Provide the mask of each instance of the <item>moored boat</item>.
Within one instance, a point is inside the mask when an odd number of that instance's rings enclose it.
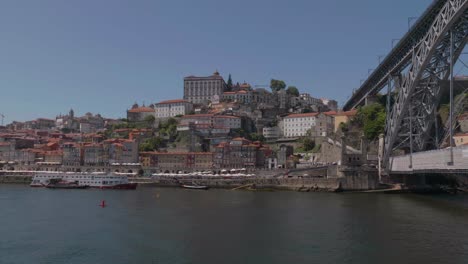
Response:
[[[79,182],[77,181],[70,182],[66,181],[64,181],[61,179],[51,179],[47,185],[45,185],[46,188],[57,189],[85,189],[89,187],[89,185],[79,185]]]
[[[126,174],[116,173],[109,173],[97,172],[91,173],[69,172],[36,172],[30,185],[32,187],[46,187],[53,188],[57,186],[56,188],[70,188],[79,186],[79,188],[86,188],[82,186],[104,189],[136,189],[138,183],[130,183]],[[58,185],[59,181],[62,183]]]
[[[184,188],[188,189],[203,190],[208,190],[209,188],[209,186],[197,185],[193,185],[181,184],[181,187]]]

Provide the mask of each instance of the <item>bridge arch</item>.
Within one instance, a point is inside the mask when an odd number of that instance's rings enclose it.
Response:
[[[400,148],[414,141],[412,145],[417,152],[426,149],[431,142],[435,145],[439,144],[430,135],[433,123],[433,116],[438,106],[440,95],[440,81],[448,79],[450,72],[450,64],[451,36],[453,37],[453,58],[455,62],[466,44],[468,36],[468,0],[447,0],[435,18],[429,30],[424,37],[413,50],[412,57],[406,73],[402,76],[401,87],[396,87],[398,91],[392,110],[388,114],[385,131],[384,164],[388,169],[390,157],[394,149]]]

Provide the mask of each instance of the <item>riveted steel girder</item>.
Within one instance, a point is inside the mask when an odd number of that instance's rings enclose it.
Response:
[[[407,139],[411,135],[413,143],[412,147],[416,151],[424,150],[427,145],[433,123],[434,112],[438,106],[440,95],[440,81],[448,78],[449,74],[450,31],[453,32],[454,40],[455,56],[458,57],[466,44],[468,32],[468,25],[467,21],[468,15],[468,0],[447,0],[440,10],[426,34],[414,48],[411,57],[407,70],[402,76],[402,82],[394,103],[392,110],[388,115],[385,131],[384,163],[386,166],[395,147],[399,147],[411,141]]]

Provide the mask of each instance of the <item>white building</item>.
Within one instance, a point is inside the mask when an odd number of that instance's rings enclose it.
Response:
[[[161,119],[178,116],[179,115],[184,115],[188,114],[193,110],[193,106],[192,103],[191,103],[186,100],[179,99],[175,100],[169,100],[160,102],[155,105],[155,118],[157,119]]]
[[[285,137],[301,137],[306,135],[309,129],[315,129],[316,123],[316,117],[319,113],[302,113],[300,114],[291,114],[287,116],[283,119],[283,132]]]
[[[276,127],[264,127],[262,133],[263,131],[263,136],[267,139],[272,139],[279,138],[281,133],[279,128],[275,126]]]
[[[306,93],[302,93],[301,95],[300,93],[300,99],[301,99],[307,103],[307,104],[312,105],[322,105],[323,103],[321,99],[312,97],[310,94]]]

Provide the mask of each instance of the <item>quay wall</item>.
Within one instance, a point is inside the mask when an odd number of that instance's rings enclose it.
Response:
[[[212,188],[222,188],[231,189],[243,186],[255,189],[271,189],[282,190],[305,191],[351,191],[375,189],[377,184],[377,179],[376,174],[365,170],[353,171],[347,171],[345,177],[330,177],[322,176],[322,174],[326,174],[326,169],[316,173],[321,176],[310,177],[297,176],[287,177],[265,177],[259,176],[243,177],[225,177],[219,176],[215,177],[199,176],[182,177],[164,176],[149,178],[141,177],[129,178],[130,181],[138,183],[142,185],[175,187],[181,184],[190,184],[195,183],[208,186]],[[11,175],[5,174],[0,176],[0,183],[8,183],[29,184],[32,180],[32,175]]]
[[[274,189],[283,190],[306,191],[316,191],[320,190],[327,191],[338,191],[341,185],[341,178],[261,178],[257,177],[241,178],[228,178],[228,179],[219,177],[215,178],[199,178],[195,177],[180,179],[165,177],[160,177],[153,180],[154,185],[158,186],[173,187],[179,186],[181,184],[191,184],[193,181],[200,185],[204,185],[213,188],[222,188],[231,189],[243,186],[258,189]]]
[[[11,183],[18,184],[30,184],[32,180],[32,176],[14,176],[2,175],[4,176],[0,176],[0,184],[13,184]]]

